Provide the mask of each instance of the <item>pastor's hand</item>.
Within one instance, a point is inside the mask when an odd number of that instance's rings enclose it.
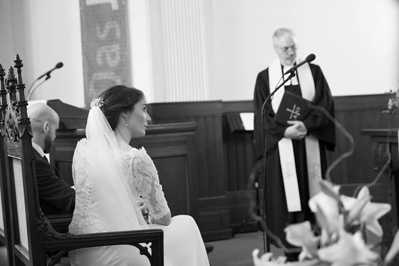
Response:
[[[299,140],[304,138],[307,134],[307,129],[303,122],[301,121],[294,120],[292,121],[288,121],[286,122],[292,126],[287,127],[284,133],[284,137],[288,138],[293,139]]]

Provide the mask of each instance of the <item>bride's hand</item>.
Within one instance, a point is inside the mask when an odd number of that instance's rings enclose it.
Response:
[[[149,221],[149,212],[145,202],[142,200],[141,199],[138,203],[140,209],[144,218],[148,225]]]

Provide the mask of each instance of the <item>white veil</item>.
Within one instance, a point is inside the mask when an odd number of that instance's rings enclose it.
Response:
[[[93,204],[104,223],[101,227],[106,231],[118,231],[144,229],[148,228],[138,204],[139,200],[139,196],[134,187],[129,185],[128,179],[133,177],[128,169],[130,169],[123,157],[115,135],[101,109],[97,106],[93,106],[89,113],[86,129],[87,143],[87,154],[86,158],[88,170],[93,184],[92,195],[95,200]]]

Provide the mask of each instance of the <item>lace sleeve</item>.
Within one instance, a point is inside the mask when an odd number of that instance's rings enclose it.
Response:
[[[92,184],[89,173],[88,169],[87,158],[87,139],[83,139],[78,142],[73,156],[72,173],[76,193],[75,194],[75,208],[70,226],[69,227],[69,231],[74,234],[82,234],[86,232],[85,230],[95,221],[89,217],[88,213],[94,204],[94,201],[92,195]]]
[[[87,139],[82,139],[77,143],[73,157],[72,168],[72,175],[75,187],[76,186],[81,186],[81,185],[85,180],[87,176],[87,164],[85,159],[87,156]]]
[[[155,219],[159,219],[168,214],[170,211],[161,186],[159,182],[159,178],[158,173],[154,164],[152,160],[143,148],[135,153],[132,159],[132,165],[133,183],[138,192],[145,202],[147,206],[151,216]]]

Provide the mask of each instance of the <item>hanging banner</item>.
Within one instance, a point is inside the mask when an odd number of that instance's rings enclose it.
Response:
[[[103,91],[111,86],[119,84],[130,86],[131,82],[130,54],[129,45],[127,17],[127,0],[80,0],[81,26],[84,80],[85,102],[87,108],[92,99],[97,97]]]

